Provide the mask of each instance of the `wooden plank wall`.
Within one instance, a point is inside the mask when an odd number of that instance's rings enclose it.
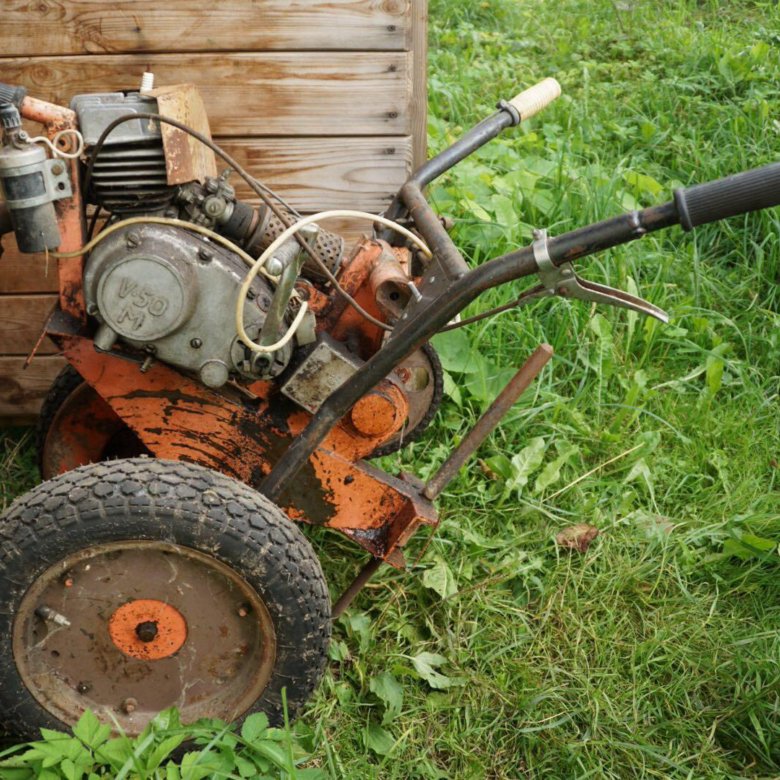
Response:
[[[214,138],[231,154],[305,214],[329,208],[355,208],[379,213],[412,169],[425,159],[426,117],[426,0],[113,0],[2,0],[0,15],[0,82],[24,85],[34,97],[67,105],[74,94],[137,88],[144,69],[155,72],[156,86],[190,82],[198,85],[204,97]],[[18,254],[11,236],[6,236],[0,266],[0,421],[31,419],[62,364],[51,342],[45,342],[29,370],[21,371],[24,357],[36,341],[44,319],[55,303],[56,268],[41,257]],[[351,224],[328,226],[355,235],[361,228]],[[238,196],[252,199],[236,180]]]

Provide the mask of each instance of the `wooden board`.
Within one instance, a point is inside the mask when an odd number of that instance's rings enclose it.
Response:
[[[411,68],[412,84],[412,102],[410,108],[411,130],[413,141],[413,167],[417,168],[427,160],[427,61],[428,7],[427,0],[413,0],[411,12],[412,42],[410,52],[412,60]]]
[[[17,248],[13,236],[5,235],[3,239],[4,254],[0,260],[0,293],[41,292],[55,291],[57,287],[57,260],[50,259],[47,265],[44,255],[20,254]],[[0,308],[0,331],[5,330],[5,310]],[[4,298],[0,297],[0,306],[8,303]]]
[[[356,208],[373,213],[383,210],[412,170],[412,139],[408,136],[387,138],[280,138],[233,140],[224,142],[225,150],[252,174],[271,187],[301,212],[313,212],[324,209]],[[235,175],[231,179],[239,198],[250,199],[253,195],[243,181]]]
[[[246,50],[408,50],[411,42],[411,8],[422,4],[417,0],[219,0],[200,10],[194,0],[118,0],[109,5],[91,0],[4,0],[2,12],[3,50],[6,56],[81,54],[87,53]]]
[[[74,95],[92,92],[137,89],[145,68],[151,67],[159,86],[191,82],[200,88],[209,116],[213,136],[311,136],[410,135],[412,128],[412,58],[408,52],[266,52],[256,53],[194,54],[183,57],[178,54],[163,54],[0,58],[0,81],[26,86],[32,96],[66,106]]]
[[[0,422],[7,424],[12,423],[31,422],[38,413],[40,406],[56,376],[65,364],[65,360],[57,356],[45,356],[36,358],[27,369],[23,369],[24,357],[0,357]]]
[[[47,318],[53,309],[58,297],[52,294],[0,296],[0,308],[2,323],[0,330],[0,355],[20,355],[27,356],[37,341]],[[56,351],[55,345],[46,337],[39,348],[39,354],[49,354]]]

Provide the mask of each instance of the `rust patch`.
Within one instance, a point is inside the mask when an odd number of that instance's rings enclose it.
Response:
[[[214,392],[158,362],[142,375],[137,364],[111,354],[95,352],[91,340],[75,336],[58,338],[67,358],[104,400],[116,416],[128,426],[155,457],[194,462],[255,486],[307,425],[310,415],[279,396],[270,404],[260,399],[251,401],[228,386]],[[335,428],[298,475],[294,487],[284,493],[278,502],[291,519],[341,530],[374,554],[383,557],[408,538],[408,529],[423,523],[436,523],[436,516],[431,506],[421,502],[418,489],[359,460],[376,446],[376,438],[359,436],[348,421]],[[386,380],[376,389],[391,393],[402,392]],[[346,529],[370,530],[369,535],[351,534]],[[400,405],[399,412],[405,416],[405,405]]]

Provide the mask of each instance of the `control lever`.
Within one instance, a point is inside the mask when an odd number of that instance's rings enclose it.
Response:
[[[557,295],[568,298],[572,298],[624,308],[655,318],[666,324],[670,319],[666,312],[649,302],[620,290],[585,280],[576,274],[570,261],[557,266],[551,261],[547,245],[548,239],[547,230],[535,230],[534,235],[535,240],[532,247],[541,283],[525,291],[515,302],[515,306],[520,307],[540,298]]]

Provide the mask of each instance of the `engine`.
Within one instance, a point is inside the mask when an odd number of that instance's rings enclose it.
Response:
[[[84,289],[88,313],[100,323],[94,342],[99,349],[110,350],[117,341],[140,352],[146,362],[157,359],[196,374],[205,385],[216,388],[230,380],[247,381],[277,377],[289,364],[295,347],[314,341],[313,316],[302,323],[291,340],[272,353],[252,352],[236,335],[236,305],[248,265],[237,253],[211,239],[183,227],[148,223],[123,227],[97,244],[85,264]],[[265,206],[256,207],[238,200],[228,180],[229,171],[182,184],[169,185],[163,135],[159,123],[142,118],[121,123],[105,139],[93,163],[87,201],[110,214],[108,224],[128,217],[155,216],[179,220],[213,230],[256,258],[286,229],[284,223]],[[243,305],[243,326],[250,339],[272,344],[284,339],[299,304],[292,282],[299,273],[316,279],[322,273],[302,252],[293,238],[270,259],[269,270],[277,269],[274,286],[260,276],[253,281]],[[110,123],[118,117],[136,113],[160,113],[156,98],[144,94],[122,92],[77,96],[72,101],[87,150],[93,149]],[[343,256],[343,239],[320,230],[310,236],[320,257],[335,272]],[[280,275],[287,264],[295,267],[295,274]]]
[[[151,92],[142,85],[141,91],[79,95],[70,103],[77,120],[61,132],[73,134],[79,145],[68,153],[58,137],[30,139],[23,130],[17,105],[0,101],[0,179],[6,198],[0,209],[0,235],[13,229],[22,252],[58,251],[63,224],[82,240],[84,218],[89,218],[86,252],[79,247],[78,280],[60,299],[77,301],[76,320],[83,322],[95,348],[136,362],[144,373],[156,360],[187,373],[209,388],[274,380],[275,389],[311,414],[381,348],[388,323],[397,320],[414,293],[412,251],[380,241],[361,242],[347,258],[343,238],[312,224],[302,224],[282,243],[281,236],[301,217],[235,163],[231,163],[263,202],[258,206],[239,200],[230,181],[230,168],[219,174],[202,99],[193,85],[176,85]],[[412,355],[385,383],[398,402],[390,405],[389,423],[379,425],[373,413],[354,425],[376,434],[377,425],[389,435],[398,433],[397,409],[410,407],[408,431],[425,422],[441,391],[437,359],[424,351]],[[58,203],[74,194],[69,182],[76,173],[83,183],[74,204]],[[36,142],[48,142],[53,159]],[[263,255],[262,269],[254,260]],[[78,223],[70,219],[78,208]],[[19,103],[18,93],[7,93]]]

